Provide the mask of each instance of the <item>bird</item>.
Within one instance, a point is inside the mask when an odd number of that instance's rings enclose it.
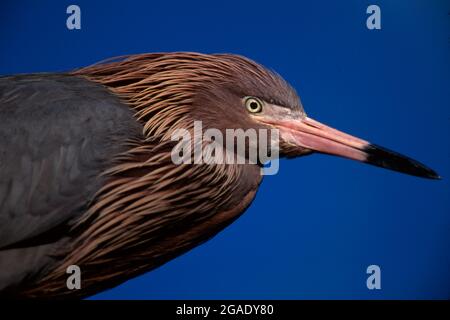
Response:
[[[214,128],[224,133],[228,129],[279,130],[279,157],[294,158],[315,153],[334,155],[423,178],[440,179],[437,173],[416,160],[334,129],[307,116],[296,90],[277,73],[246,57],[234,54],[207,54],[191,52],[167,52],[136,54],[114,58],[66,72],[4,75],[0,80],[0,296],[19,298],[49,298],[80,299],[113,287],[129,279],[154,269],[210,239],[242,215],[251,204],[263,179],[261,162],[235,163],[174,163],[172,153],[177,144],[171,137],[177,129],[192,132],[194,121],[201,121],[204,128]],[[81,288],[67,288],[67,268],[74,265],[80,268]]]

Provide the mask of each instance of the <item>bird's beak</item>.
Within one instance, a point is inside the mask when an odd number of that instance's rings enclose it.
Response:
[[[433,179],[439,179],[440,177],[436,172],[417,161],[397,153],[352,136],[332,128],[307,117],[300,120],[283,120],[277,121],[276,126],[280,131],[282,139],[297,147],[326,154],[330,154],[364,162],[373,165],[416,176]]]

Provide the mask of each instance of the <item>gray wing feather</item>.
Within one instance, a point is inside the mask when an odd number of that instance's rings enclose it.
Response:
[[[140,135],[143,130],[133,116],[132,110],[104,87],[84,79],[68,75],[41,74],[4,77],[0,77],[0,249],[43,234],[64,223],[69,222],[82,214],[95,193],[102,185],[101,173],[110,166],[114,156],[126,150],[126,141]]]

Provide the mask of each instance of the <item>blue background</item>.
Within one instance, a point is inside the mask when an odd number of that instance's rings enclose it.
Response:
[[[444,178],[441,182],[420,179],[333,157],[317,155],[281,162],[279,174],[265,178],[251,208],[237,221],[210,241],[157,269],[93,297],[97,299],[114,298],[333,298],[362,298],[450,298],[450,214],[449,210],[450,152],[450,3],[446,1],[278,1],[269,2],[257,1],[182,1],[178,3],[170,1],[2,1],[0,5],[0,74],[61,71],[87,65],[112,56],[134,53],[168,51],[230,52],[245,55],[279,72],[297,89],[310,116],[343,130],[418,159],[438,171]],[[79,4],[82,14],[82,30],[70,32],[66,27],[66,7],[71,4]],[[366,7],[371,4],[380,5],[382,13],[382,30],[369,31],[366,27]],[[366,285],[366,267],[372,264],[381,266],[381,290],[367,290]]]

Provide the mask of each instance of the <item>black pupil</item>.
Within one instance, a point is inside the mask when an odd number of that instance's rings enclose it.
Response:
[[[256,110],[258,107],[258,103],[253,101],[253,102],[250,103],[250,107],[252,110]]]

